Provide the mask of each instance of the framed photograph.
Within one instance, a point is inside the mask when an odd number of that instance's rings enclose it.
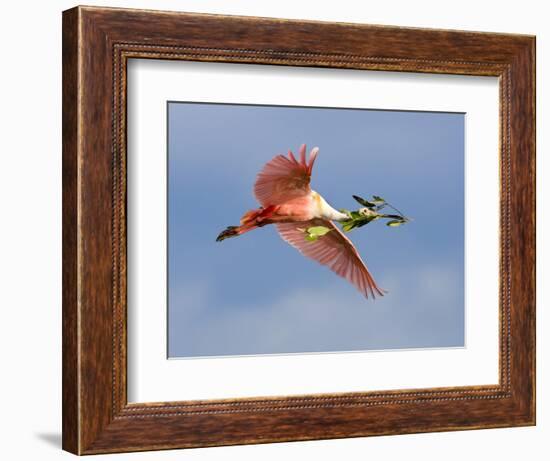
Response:
[[[76,7],[63,13],[63,449],[84,454],[535,425],[535,40],[533,36],[89,7]]]

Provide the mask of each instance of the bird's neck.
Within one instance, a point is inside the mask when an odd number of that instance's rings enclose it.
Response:
[[[344,221],[349,219],[348,215],[345,214],[333,208],[321,195],[314,191],[312,191],[312,197],[315,205],[315,209],[316,217],[336,221]]]

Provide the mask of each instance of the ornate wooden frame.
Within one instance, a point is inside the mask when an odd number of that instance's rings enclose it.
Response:
[[[528,425],[535,425],[535,38],[530,36],[287,20],[86,7],[79,7],[63,12],[63,449],[78,454],[83,454],[361,436]],[[207,61],[496,76],[500,79],[500,157],[501,163],[500,238],[500,381],[498,385],[247,399],[128,404],[126,397],[126,244],[125,236],[126,168],[126,63],[131,58]]]

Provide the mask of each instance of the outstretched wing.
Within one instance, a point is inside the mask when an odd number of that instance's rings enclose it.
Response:
[[[326,266],[336,273],[350,282],[362,293],[368,298],[370,294],[374,299],[375,293],[383,297],[384,293],[377,285],[353,244],[339,229],[332,221],[317,218],[306,222],[286,223],[276,224],[279,233],[286,242],[293,246],[304,255]],[[328,233],[314,241],[306,241],[305,236],[305,230],[315,226],[324,226],[330,229]]]
[[[310,184],[310,178],[314,162],[318,152],[318,147],[311,150],[309,157],[309,161],[306,161],[306,147],[305,144],[300,147],[299,153],[300,157],[298,161],[290,150],[287,156],[280,154],[275,157],[266,164],[258,175],[254,187],[254,193],[259,203],[263,206],[276,205],[311,193]]]

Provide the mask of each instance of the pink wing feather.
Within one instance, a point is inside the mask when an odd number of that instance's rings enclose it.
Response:
[[[259,203],[264,207],[271,205],[277,205],[308,194],[311,192],[310,185],[310,178],[314,162],[318,152],[318,147],[311,150],[309,157],[309,161],[306,161],[306,147],[305,144],[301,146],[299,151],[300,159],[296,159],[290,150],[287,156],[280,154],[275,157],[267,163],[265,165],[258,175],[254,187],[254,193]]]
[[[276,224],[279,233],[284,240],[306,256],[326,266],[336,273],[350,282],[362,293],[368,298],[370,294],[375,299],[375,292],[382,297],[384,293],[377,285],[353,244],[338,228],[332,221],[317,218],[306,222]],[[306,240],[304,230],[316,226],[324,226],[332,229],[328,233],[312,242]]]

